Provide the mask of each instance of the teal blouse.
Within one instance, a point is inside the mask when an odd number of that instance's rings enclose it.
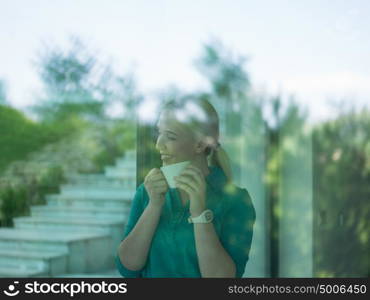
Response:
[[[117,252],[115,260],[118,270],[123,277],[143,277],[166,278],[173,277],[180,278],[201,277],[196,250],[193,223],[188,223],[189,211],[189,202],[184,206],[181,201],[178,190],[170,188],[165,195],[165,201],[157,228],[153,237],[146,264],[141,270],[133,271],[126,268],[121,262]],[[206,207],[214,212],[213,224],[221,243],[236,265],[236,277],[242,277],[249,256],[256,214],[251,198],[247,190],[227,183],[226,177],[222,169],[216,166],[209,166],[210,172],[206,177]],[[125,228],[122,240],[131,232],[150,200],[143,183],[137,189],[133,200],[128,221]]]

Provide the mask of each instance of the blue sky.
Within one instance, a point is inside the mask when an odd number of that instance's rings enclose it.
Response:
[[[219,39],[236,53],[250,57],[245,69],[250,73],[254,88],[272,93],[280,91],[285,95],[293,94],[302,106],[308,106],[312,121],[333,117],[335,111],[326,103],[328,99],[348,99],[357,106],[370,104],[370,1],[363,0],[341,1],[337,0],[267,1],[230,0],[170,1],[78,0],[49,1],[43,0],[0,0],[0,78],[7,82],[10,101],[14,106],[22,108],[33,103],[36,94],[40,89],[40,83],[32,62],[43,41],[66,45],[70,35],[77,35],[86,40],[93,49],[97,49],[103,59],[111,59],[117,72],[124,73],[132,69],[137,77],[140,89],[148,94],[171,84],[190,90],[205,87],[206,83],[194,67],[194,59],[200,55],[202,44],[214,37]]]

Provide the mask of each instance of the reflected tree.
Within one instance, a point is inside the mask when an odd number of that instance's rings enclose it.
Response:
[[[315,213],[314,224],[314,233],[316,237],[314,246],[315,270],[315,276],[322,277],[368,277],[370,273],[369,257],[370,249],[369,245],[370,227],[370,183],[370,112],[366,110],[358,113],[353,110],[343,114],[335,120],[317,126],[314,131],[314,168],[315,172],[314,183],[314,209]]]
[[[40,98],[38,104],[33,107],[33,111],[44,121],[52,121],[65,119],[74,115],[81,116],[85,118],[97,118],[103,115],[105,105],[104,100],[101,96],[99,84],[93,83],[104,81],[106,77],[110,75],[107,71],[99,69],[97,60],[89,51],[79,38],[73,37],[70,40],[70,47],[66,52],[57,46],[45,46],[39,53],[36,59],[35,64],[43,84],[43,94]],[[101,77],[96,79],[94,77]]]
[[[250,87],[250,82],[248,74],[244,69],[244,65],[246,61],[246,57],[235,55],[229,50],[218,40],[212,40],[204,45],[202,54],[199,58],[195,60],[195,64],[200,73],[205,76],[210,84],[211,90],[211,98],[214,98],[213,102],[218,102],[219,109],[225,121],[220,123],[225,124],[225,132],[227,136],[233,136],[241,134],[242,117],[241,112],[243,108],[243,104],[247,99],[247,93]]]

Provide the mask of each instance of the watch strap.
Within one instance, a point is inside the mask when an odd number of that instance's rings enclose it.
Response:
[[[188,219],[188,222],[191,223],[208,223],[212,222],[213,218],[213,212],[211,210],[208,209],[204,211],[199,215],[200,216],[194,217],[192,219],[191,215]]]

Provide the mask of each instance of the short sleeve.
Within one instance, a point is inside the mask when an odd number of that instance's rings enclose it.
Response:
[[[125,227],[123,237],[120,241],[124,240],[135,226],[138,220],[143,212],[144,208],[143,204],[145,188],[143,184],[137,188],[134,197],[132,201],[129,217]],[[123,277],[130,278],[136,278],[141,277],[142,270],[134,271],[127,269],[122,263],[117,252],[115,259],[115,263],[117,268],[119,272]]]
[[[228,209],[224,216],[221,229],[221,236],[220,240],[225,249],[233,260],[236,266],[236,277],[238,278],[242,277],[247,262],[249,258],[249,251],[250,251],[253,234],[253,227],[255,222],[256,216],[255,210],[250,195],[246,189],[241,189],[237,196],[235,196],[230,199]]]

